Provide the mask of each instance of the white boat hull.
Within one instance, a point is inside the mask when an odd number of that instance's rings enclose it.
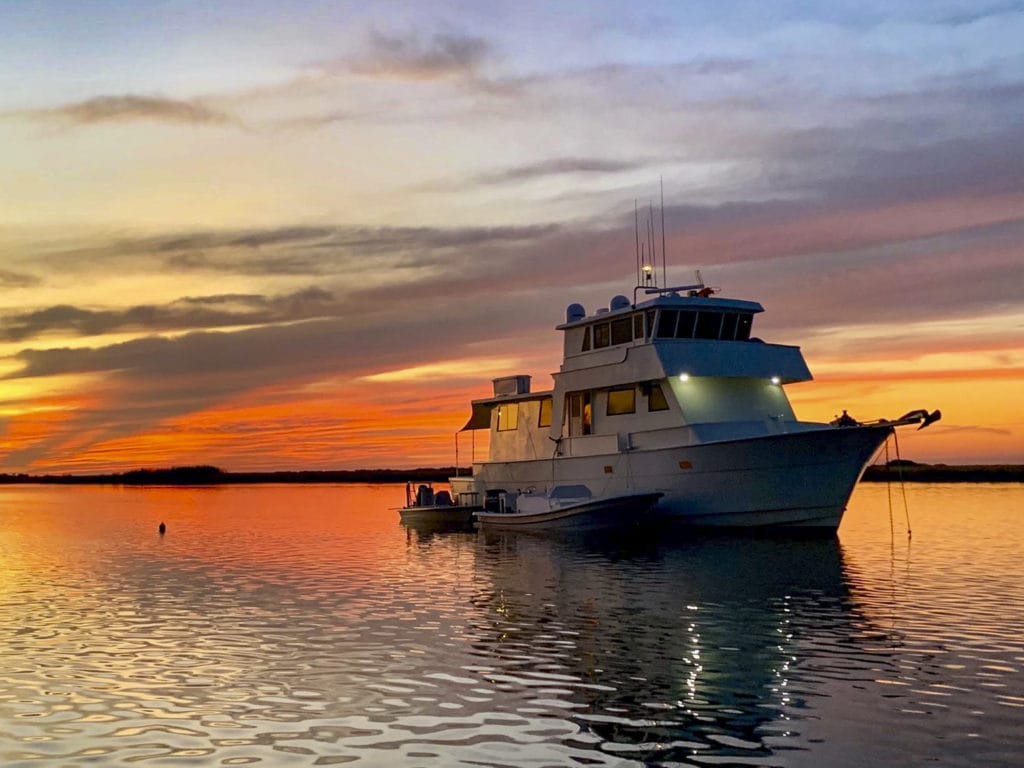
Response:
[[[600,530],[629,527],[640,523],[661,496],[657,493],[645,493],[583,501],[563,507],[533,512],[475,512],[476,520],[486,528],[497,528],[538,530],[545,529],[574,530]]]
[[[679,522],[700,527],[810,529],[826,532],[837,530],[852,492],[864,469],[893,428],[887,424],[844,428],[826,427],[797,432],[685,446],[578,457],[559,457],[547,460],[492,462],[476,465],[473,478],[453,478],[453,483],[470,483],[479,492],[533,488],[539,490],[567,482],[586,484],[596,497],[655,492],[664,494],[655,510]]]

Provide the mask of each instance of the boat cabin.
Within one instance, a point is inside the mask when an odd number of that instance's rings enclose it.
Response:
[[[754,316],[763,311],[760,303],[662,291],[655,298],[635,304],[622,295],[614,297],[609,306],[589,315],[579,303],[567,307],[566,322],[556,327],[564,334],[564,358],[551,390],[531,393],[529,376],[513,376],[494,380],[494,397],[473,401],[473,414],[463,429],[490,429],[490,462],[533,460],[561,456],[592,455],[730,439],[785,430],[797,421],[781,385],[812,379],[798,347],[765,343],[751,335]]]

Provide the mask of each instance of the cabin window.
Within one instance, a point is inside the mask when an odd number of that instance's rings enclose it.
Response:
[[[594,326],[594,349],[603,348],[609,346],[610,340],[609,323],[601,323]]]
[[[726,313],[723,317],[721,336],[722,340],[735,340],[738,321],[738,315],[735,313]]]
[[[518,426],[519,407],[519,403],[506,403],[498,406],[497,427],[497,432],[517,430]]]
[[[655,322],[656,314],[655,310],[649,310],[645,313],[646,317],[646,337],[649,339],[654,337]]]
[[[697,312],[684,310],[679,312],[679,317],[676,332],[676,338],[692,338],[694,334],[694,329],[696,324]]]
[[[583,340],[582,344],[581,351],[589,351],[591,348],[591,329],[589,325],[584,328]]]
[[[735,338],[743,341],[748,340],[750,337],[752,326],[752,314],[740,314],[738,319],[737,330]]]
[[[633,314],[633,337],[638,340],[642,340],[644,337],[644,317],[642,313]]]
[[[722,314],[717,312],[699,312],[696,327],[695,337],[701,339],[719,339],[722,320]]]
[[[632,341],[632,325],[630,317],[625,317],[611,321],[611,345],[623,344]]]
[[[648,412],[669,410],[669,405],[661,385],[653,382],[650,386],[648,393]]]
[[[609,391],[607,397],[607,415],[618,415],[635,413],[635,388],[619,389]]]
[[[657,332],[658,337],[663,338],[673,338],[675,333],[675,328],[677,320],[678,312],[674,310],[661,309],[659,317]]]
[[[552,422],[552,398],[548,397],[539,401],[539,414],[538,427],[549,427]]]

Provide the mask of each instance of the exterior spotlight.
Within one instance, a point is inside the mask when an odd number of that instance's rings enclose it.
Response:
[[[770,380],[771,384],[775,385],[779,385],[781,381],[780,377],[776,376],[772,376]]]
[[[684,382],[688,381],[690,377],[689,374],[684,372],[680,374],[678,378],[679,378],[680,381]]]

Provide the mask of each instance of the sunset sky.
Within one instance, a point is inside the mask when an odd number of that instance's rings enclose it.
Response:
[[[756,336],[801,346],[816,380],[787,387],[799,417],[826,421],[845,408],[859,418],[895,417],[914,408],[942,409],[944,419],[924,432],[901,434],[902,455],[924,462],[1024,462],[1024,2],[943,0],[808,2],[349,2],[36,1],[0,3],[0,472],[87,472],[208,462],[229,470],[422,466],[453,463],[454,435],[495,376],[528,372],[543,389],[561,361],[559,324],[570,301],[593,309],[633,287],[635,200],[656,202],[664,178],[669,282],[688,282],[696,268],[726,296],[761,301]]]

